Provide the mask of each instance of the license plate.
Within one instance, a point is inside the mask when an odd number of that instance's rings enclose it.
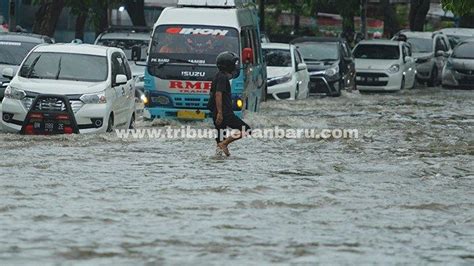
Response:
[[[205,113],[200,111],[194,111],[184,110],[182,111],[178,111],[177,113],[177,117],[178,119],[189,120],[204,120],[206,117]]]

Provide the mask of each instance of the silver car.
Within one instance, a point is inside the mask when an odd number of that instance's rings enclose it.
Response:
[[[450,88],[474,88],[474,40],[468,40],[463,42],[462,42],[454,49],[453,53],[450,57],[443,71],[442,80],[443,87]]]
[[[412,46],[413,55],[416,60],[417,66],[417,78],[418,82],[427,84],[428,86],[433,87],[441,83],[442,71],[448,59],[452,52],[451,46],[448,37],[444,34],[439,32],[435,33],[429,32],[402,32],[396,38],[400,39],[402,35],[406,38],[406,41]]]

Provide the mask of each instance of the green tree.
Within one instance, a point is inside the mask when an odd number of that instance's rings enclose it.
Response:
[[[90,7],[92,0],[66,0],[66,5],[70,7],[71,9],[71,13],[76,16],[75,31],[75,38],[77,39],[84,40],[84,35],[86,23],[89,16],[90,11]]]
[[[144,9],[145,11],[145,5],[144,0],[125,0],[125,6],[128,13],[134,26],[146,26],[145,14]]]
[[[426,17],[430,8],[430,0],[411,0],[411,7],[409,15],[410,29],[413,31],[423,31],[426,19]]]
[[[33,0],[33,4],[40,5],[35,15],[33,27],[33,33],[44,35],[52,37],[54,36],[55,30],[60,16],[63,9],[65,5],[65,0]]]
[[[474,13],[474,1],[470,0],[442,0],[443,7],[448,10],[450,10],[456,14],[462,16],[462,15],[466,15]]]

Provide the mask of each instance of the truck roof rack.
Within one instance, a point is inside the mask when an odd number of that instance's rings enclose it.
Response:
[[[178,0],[178,4],[176,4],[180,7],[204,7],[225,8],[241,8],[246,7],[250,5],[256,5],[255,0]]]

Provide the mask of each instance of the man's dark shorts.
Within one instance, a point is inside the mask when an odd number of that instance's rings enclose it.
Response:
[[[216,139],[217,143],[221,142],[227,138],[225,134],[225,130],[229,128],[232,129],[243,131],[248,134],[251,134],[251,127],[238,117],[234,114],[226,114],[228,115],[223,115],[223,121],[219,127],[216,123],[216,118],[214,115],[213,118],[214,124],[217,131],[218,131],[218,135]]]

